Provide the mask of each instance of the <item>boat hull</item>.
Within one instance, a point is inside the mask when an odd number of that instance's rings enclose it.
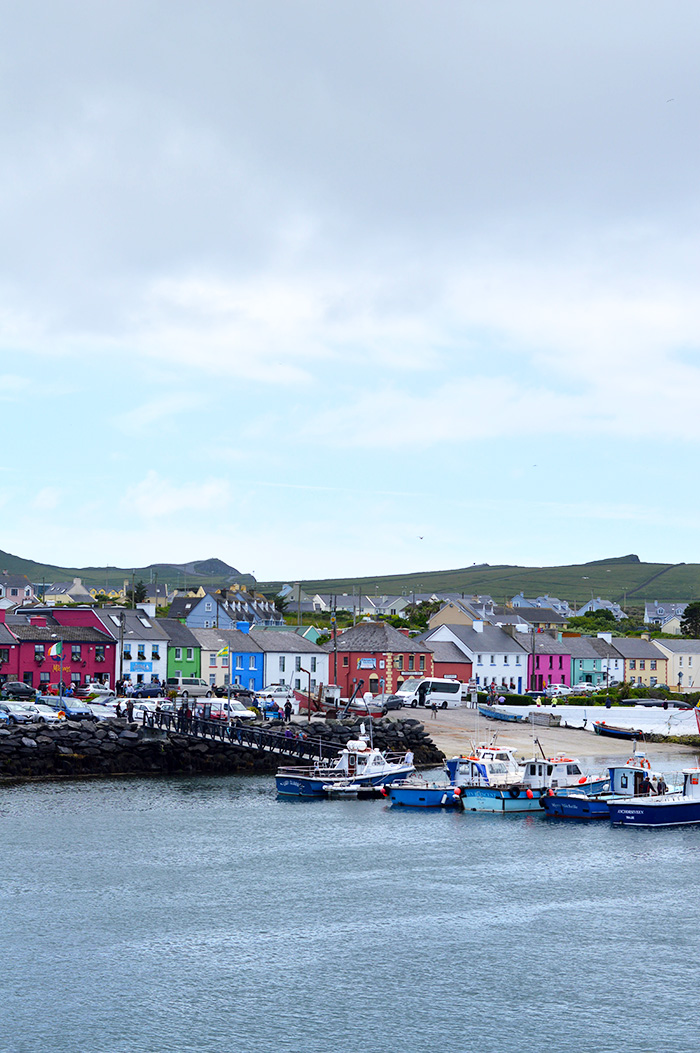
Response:
[[[545,807],[544,802],[548,793],[548,789],[529,791],[525,788],[472,787],[466,786],[461,791],[465,811],[507,813],[539,811]],[[558,794],[578,793],[593,794],[600,793],[607,787],[607,779],[592,780],[586,784],[568,788],[559,788]]]
[[[325,798],[329,795],[327,787],[334,782],[332,771],[316,776],[311,776],[287,774],[276,776],[276,788],[278,795],[288,796]],[[361,787],[379,786],[389,784],[398,779],[404,779],[413,771],[412,767],[406,767],[393,773],[378,773],[373,775],[361,776],[349,780],[354,785]],[[348,778],[346,774],[336,780],[339,782],[348,783]]]
[[[628,729],[612,726],[605,725],[598,723],[594,723],[594,732],[598,735],[629,740],[635,740],[643,737],[643,732],[638,729]]]
[[[542,805],[547,816],[559,818],[567,818],[588,820],[599,819],[610,819],[610,813],[607,797],[603,797],[556,794],[542,798]]]
[[[624,800],[617,802],[610,802],[609,808],[612,825],[654,827],[662,827],[700,824],[700,800],[696,798],[687,799],[677,797],[664,800],[644,799]]]
[[[455,795],[455,786],[446,783],[442,784],[406,786],[395,784],[386,785],[386,794],[392,805],[417,808],[430,808],[461,807],[461,798]]]

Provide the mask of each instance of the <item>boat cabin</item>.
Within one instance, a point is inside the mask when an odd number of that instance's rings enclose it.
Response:
[[[519,782],[522,777],[522,770],[511,749],[479,747],[473,755],[456,757],[446,761],[445,768],[451,783],[458,786],[496,786],[509,785]]]
[[[644,753],[637,752],[623,765],[609,766],[610,786],[610,793],[627,797],[639,796],[644,793],[642,786],[646,777],[651,777],[650,764]]]
[[[696,799],[700,799],[700,768],[684,769],[683,772],[684,779],[683,788],[683,796]]]
[[[532,789],[537,789],[570,787],[585,783],[587,779],[576,758],[562,757],[545,758],[526,761],[522,769],[523,775],[522,782]]]

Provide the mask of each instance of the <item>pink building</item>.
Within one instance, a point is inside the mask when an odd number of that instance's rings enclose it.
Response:
[[[571,685],[571,649],[566,639],[560,639],[560,633],[543,631],[534,633],[534,655],[532,646],[533,636],[524,637],[521,643],[530,650],[528,657],[528,689],[542,691],[550,685],[557,684]]]
[[[6,676],[4,663],[0,673],[6,680],[16,679],[43,690],[50,685],[57,685],[62,678],[64,684],[82,684],[96,680],[114,683],[117,642],[105,631],[103,626],[99,629],[92,624],[94,612],[74,610],[66,613],[73,615],[85,614],[86,624],[66,624],[54,616],[60,612],[29,613],[25,615],[16,614],[4,619],[3,631],[15,638],[15,643],[0,645],[10,652]],[[67,622],[75,622],[75,618],[69,618]],[[1,621],[5,612],[0,612]]]

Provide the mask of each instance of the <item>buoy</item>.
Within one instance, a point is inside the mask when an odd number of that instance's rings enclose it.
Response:
[[[584,774],[579,780],[579,784],[582,784],[586,782],[586,777]]]
[[[531,789],[528,788],[526,792],[526,797],[529,799],[533,799],[534,795]]]

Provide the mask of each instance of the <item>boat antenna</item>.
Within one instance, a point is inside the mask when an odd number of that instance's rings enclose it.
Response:
[[[539,737],[538,736],[535,740],[536,743],[539,748],[541,753],[544,760],[548,760],[545,752],[539,739]]]

